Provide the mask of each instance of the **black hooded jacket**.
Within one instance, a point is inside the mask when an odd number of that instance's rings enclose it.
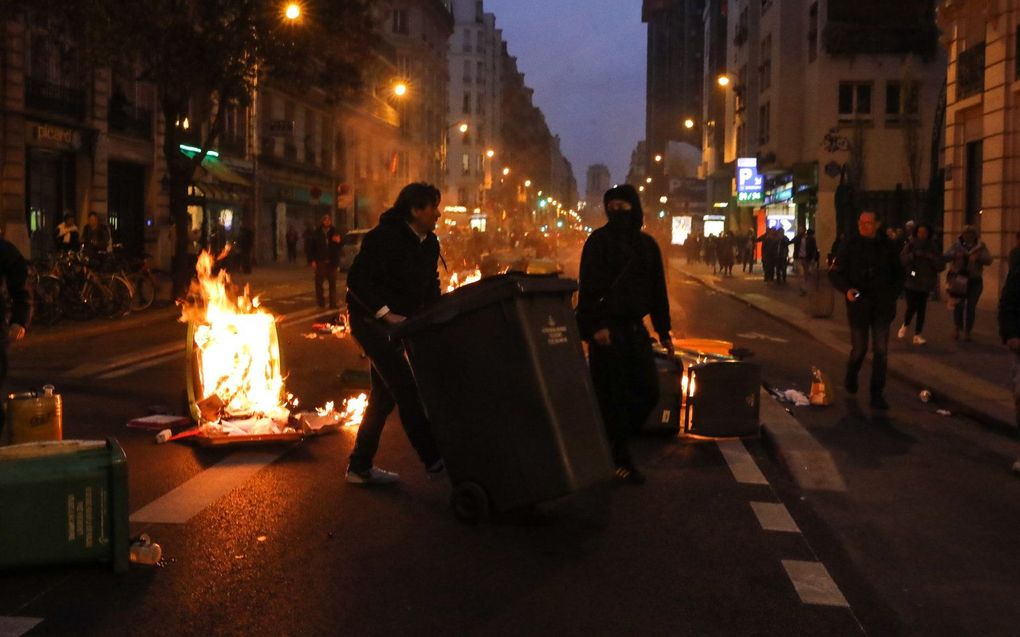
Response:
[[[359,252],[352,263],[347,279],[347,304],[351,313],[373,318],[384,306],[400,315],[409,316],[440,298],[440,287],[437,266],[439,255],[439,243],[435,234],[430,231],[423,241],[408,224],[406,215],[397,209],[390,209],[381,216],[378,225],[365,235]]]
[[[585,243],[581,258],[577,319],[583,338],[591,340],[595,332],[615,324],[641,321],[647,315],[651,316],[654,329],[663,338],[671,329],[668,298],[661,253],[654,239],[640,230],[643,220],[640,202],[632,187],[622,187],[607,192],[606,199],[622,199],[630,201],[633,208],[627,212],[610,213],[610,221],[592,233]]]

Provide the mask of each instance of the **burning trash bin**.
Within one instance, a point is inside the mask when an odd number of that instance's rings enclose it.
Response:
[[[483,518],[491,508],[502,512],[551,500],[611,479],[612,467],[599,411],[582,350],[581,341],[570,302],[577,283],[567,279],[513,273],[488,278],[445,295],[438,303],[401,325],[394,335],[403,339],[423,401],[454,486],[452,502],[456,516],[467,522]]]

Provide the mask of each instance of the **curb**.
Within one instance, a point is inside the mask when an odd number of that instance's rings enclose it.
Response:
[[[956,413],[970,417],[981,425],[997,433],[1016,438],[1019,432],[1016,423],[969,403],[953,400],[951,397],[958,388],[950,388],[930,386],[903,372],[892,365],[888,366],[888,374],[920,391],[925,389],[933,391],[937,398]],[[743,298],[740,294],[708,281],[699,276],[671,266],[676,273],[713,291],[727,296],[808,336],[817,342],[842,355],[846,355],[848,348],[843,348],[819,338],[817,334],[806,328],[803,323],[798,323]]]
[[[766,446],[802,489],[816,491],[843,492],[847,491],[847,485],[832,456],[799,422],[796,418],[772,397],[769,393],[762,389],[760,397],[762,436]]]

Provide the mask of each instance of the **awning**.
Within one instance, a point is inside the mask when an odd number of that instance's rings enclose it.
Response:
[[[208,181],[209,178],[214,179],[227,184],[249,188],[252,186],[251,181],[234,171],[217,158],[206,156],[201,165],[200,170],[196,175],[196,181]]]

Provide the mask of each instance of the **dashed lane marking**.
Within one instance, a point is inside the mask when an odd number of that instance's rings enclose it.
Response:
[[[246,482],[258,472],[285,454],[285,450],[276,452],[236,452],[157,499],[131,514],[130,522],[180,524],[185,523],[203,510]]]
[[[732,440],[718,440],[717,444],[737,482],[748,484],[768,485],[768,482],[740,439]]]
[[[771,531],[795,533],[800,533],[800,529],[783,503],[750,502],[751,507],[763,529],[767,531]]]
[[[28,632],[43,621],[43,618],[5,616],[0,616],[0,637],[20,637]]]
[[[830,606],[849,608],[848,602],[831,577],[822,563],[813,561],[787,560],[782,560],[782,564],[803,603]]]

